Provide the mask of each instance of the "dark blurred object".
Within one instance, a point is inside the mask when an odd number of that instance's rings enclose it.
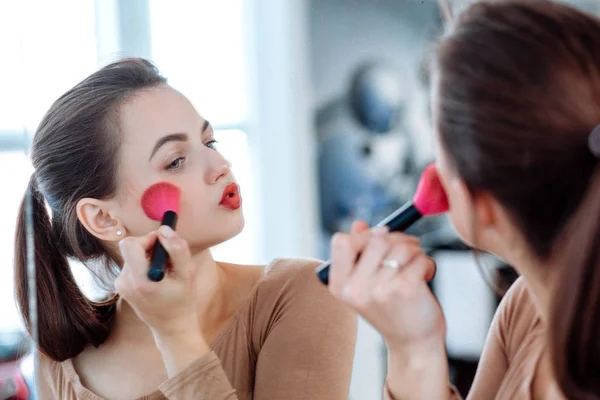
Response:
[[[328,235],[338,231],[347,231],[352,221],[359,218],[373,225],[412,197],[420,172],[415,162],[414,144],[404,125],[404,112],[406,95],[400,71],[387,62],[371,61],[359,66],[351,76],[347,93],[329,102],[319,109],[316,116],[316,126],[319,144],[318,165],[321,220],[324,233]]]
[[[30,392],[24,376],[20,368],[20,363],[23,357],[28,354],[31,348],[30,342],[28,337],[23,331],[10,331],[8,332],[0,332],[0,400],[28,400],[30,397]]]
[[[404,111],[405,93],[397,71],[386,63],[370,62],[359,67],[353,76],[350,87],[350,102],[355,118],[371,132],[377,134],[387,133],[394,129],[399,122]]]
[[[372,158],[372,153],[367,141],[359,135],[355,135],[348,133],[338,133],[331,135],[324,139],[320,146],[319,162],[321,203],[321,218],[324,228],[331,233],[341,230],[347,230],[347,224],[356,219],[362,219],[372,223],[379,216],[395,205],[397,201],[396,196],[386,190],[385,186],[379,181],[371,169],[377,161]]]

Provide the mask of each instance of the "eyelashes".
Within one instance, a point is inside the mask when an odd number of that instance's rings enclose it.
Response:
[[[187,157],[181,156],[179,156],[171,162],[165,167],[166,170],[173,171],[180,170],[183,165],[186,158]],[[205,144],[205,146],[215,151],[218,151],[216,145],[218,141],[214,139],[211,139],[210,141]]]
[[[185,162],[185,157],[178,157],[167,166],[166,169],[171,171],[180,169],[183,164],[184,160]]]
[[[217,140],[213,139],[210,140],[210,141],[205,144],[205,146],[213,150],[218,151],[216,145],[218,142]]]

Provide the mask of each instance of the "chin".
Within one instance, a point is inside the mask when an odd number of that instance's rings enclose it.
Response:
[[[230,224],[223,226],[223,234],[225,238],[223,241],[228,240],[240,234],[243,230],[245,226],[245,220],[240,209],[240,214],[234,220],[230,221]]]
[[[212,229],[206,229],[206,227],[201,227],[201,230],[196,232],[191,235],[194,239],[188,241],[191,249],[207,249],[216,246],[229,240],[235,237],[241,233],[245,225],[245,221],[241,212],[233,218],[229,218],[225,221],[222,221],[221,224],[214,224]]]

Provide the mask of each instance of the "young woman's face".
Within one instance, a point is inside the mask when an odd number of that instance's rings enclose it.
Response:
[[[118,187],[117,191],[118,215],[128,235],[143,235],[158,227],[159,223],[148,218],[141,208],[141,198],[145,190],[154,183],[166,181],[179,186],[181,190],[180,210],[176,229],[188,242],[193,251],[200,251],[225,241],[236,235],[242,230],[244,223],[242,209],[231,201],[222,202],[227,185],[235,182],[229,163],[216,149],[213,130],[209,123],[200,116],[189,101],[182,94],[165,85],[156,88],[140,91],[125,102],[120,109],[119,126],[123,141],[119,156]]]

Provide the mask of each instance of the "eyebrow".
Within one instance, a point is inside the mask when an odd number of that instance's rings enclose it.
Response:
[[[204,133],[210,126],[210,122],[207,120],[205,120],[201,129],[201,133]]]
[[[150,155],[149,160],[151,160],[158,150],[165,144],[172,141],[177,141],[184,142],[188,140],[188,135],[184,133],[172,133],[174,134],[169,134],[160,138],[156,143]],[[206,131],[210,125],[209,121],[205,120],[202,127],[202,134]]]
[[[151,160],[158,150],[165,144],[172,141],[185,141],[189,140],[187,134],[183,133],[172,133],[174,134],[169,134],[160,138],[156,143],[151,153],[149,160]]]

